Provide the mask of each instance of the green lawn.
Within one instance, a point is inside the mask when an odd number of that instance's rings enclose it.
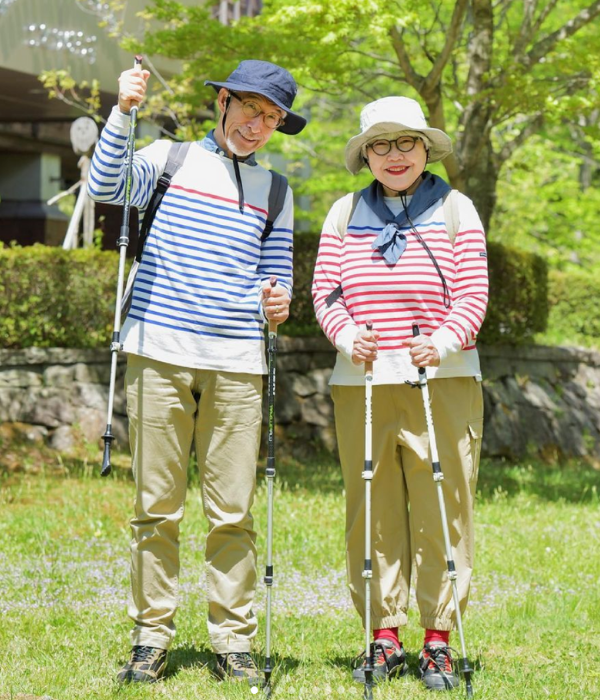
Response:
[[[204,524],[197,487],[191,483],[182,535],[182,594],[176,642],[170,657],[170,676],[157,686],[119,688],[113,678],[128,652],[129,623],[125,610],[128,582],[127,564],[132,484],[122,473],[101,480],[95,471],[75,465],[70,474],[4,475],[0,484],[1,627],[0,698],[20,694],[47,695],[56,700],[122,698],[171,698],[180,700],[252,697],[247,688],[217,682],[211,674],[212,658],[206,632],[203,575]],[[518,466],[489,461],[482,463],[477,516],[477,560],[472,601],[464,620],[467,646],[476,670],[474,685],[476,698],[522,700],[596,698],[600,687],[600,473],[583,464],[548,466],[532,463]],[[342,487],[338,467],[327,458],[303,464],[279,457],[275,501],[273,652],[276,660],[274,698],[362,698],[362,688],[351,683],[349,664],[364,644],[361,627],[351,607],[345,584]],[[410,675],[376,689],[374,698],[432,698],[417,679],[416,664],[422,637],[414,610],[403,638],[409,653]],[[255,513],[258,522],[261,582],[264,570],[266,493],[262,472]],[[264,642],[264,585],[260,582],[257,603],[261,624],[255,650],[261,654]],[[453,697],[465,696],[462,684]]]

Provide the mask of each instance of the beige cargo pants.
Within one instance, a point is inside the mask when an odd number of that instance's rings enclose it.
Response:
[[[411,574],[414,565],[416,595],[422,627],[431,629],[452,630],[455,622],[451,585],[448,576],[439,504],[429,456],[429,444],[421,390],[405,385],[375,385],[373,389],[372,415],[373,419],[372,546],[371,618],[374,629],[406,625]],[[440,462],[444,475],[443,487],[454,559],[458,576],[457,583],[462,613],[467,605],[474,556],[473,529],[473,509],[482,435],[483,407],[481,384],[471,377],[430,380],[429,390]],[[364,581],[362,574],[364,563],[364,482],[361,476],[364,466],[365,388],[353,386],[332,386],[339,451],[346,491],[346,534],[348,579],[354,605],[364,621]]]
[[[250,510],[255,493],[256,465],[260,440],[262,379],[260,375],[240,374],[182,368],[129,354],[125,381],[134,477],[136,487],[135,514],[131,522],[131,598],[128,612],[133,621],[132,644],[169,648],[175,633],[174,618],[177,606],[179,577],[179,526],[183,516],[187,482],[187,470],[191,447],[194,440],[200,474],[203,508],[209,524],[206,546],[209,636],[215,652],[249,651],[251,640],[256,634],[257,622],[252,607],[256,583],[256,535]]]

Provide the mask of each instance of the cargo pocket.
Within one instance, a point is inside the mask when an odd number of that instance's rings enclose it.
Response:
[[[470,478],[469,480],[473,489],[476,485],[478,474],[481,450],[481,446],[483,433],[483,418],[470,420],[468,425],[470,444],[470,458],[471,462],[470,469]]]

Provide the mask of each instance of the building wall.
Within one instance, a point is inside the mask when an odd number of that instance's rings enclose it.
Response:
[[[83,114],[77,108],[57,99],[50,100],[38,77],[45,70],[66,70],[78,81],[98,80],[102,88],[102,114],[106,117],[116,100],[117,78],[121,71],[132,64],[132,57],[120,49],[98,24],[101,18],[112,22],[110,15],[98,16],[96,11],[106,3],[93,0],[0,0],[0,242],[8,243],[14,240],[25,245],[40,242],[53,245],[62,244],[69,220],[57,206],[48,205],[47,200],[79,180],[78,157],[72,150],[69,134],[70,123]],[[118,18],[123,20],[125,29],[132,37],[142,33],[143,25],[136,14],[146,6],[145,0],[128,0]],[[160,59],[155,62],[158,70],[167,75],[178,69],[175,61]],[[196,0],[182,0],[192,6]]]

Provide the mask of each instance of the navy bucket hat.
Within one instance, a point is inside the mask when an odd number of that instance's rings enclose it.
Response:
[[[224,82],[219,82],[207,80],[204,84],[213,86],[217,92],[222,88],[238,91],[256,93],[266,98],[285,111],[286,115],[284,124],[276,130],[286,134],[293,135],[300,133],[306,125],[307,120],[291,110],[297,91],[297,87],[294,79],[288,71],[272,63],[258,60],[245,60],[240,63]]]

